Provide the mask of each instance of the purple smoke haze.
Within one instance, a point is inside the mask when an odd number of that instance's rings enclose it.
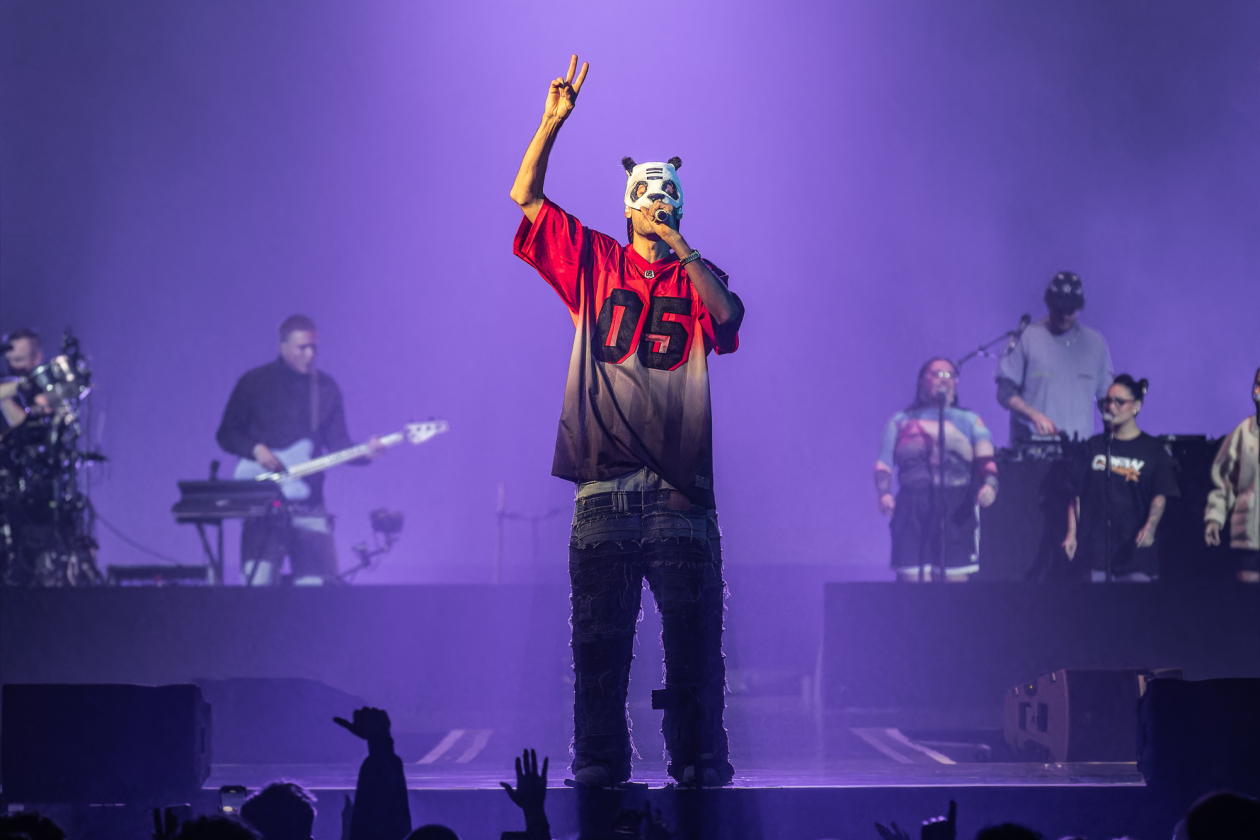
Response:
[[[183,2],[9,2],[0,7],[0,329],[33,324],[52,342],[71,323],[92,357],[99,388],[91,399],[109,465],[93,489],[98,510],[120,529],[161,552],[195,562],[196,533],[169,520],[177,479],[201,477],[218,453],[212,437],[229,391],[241,372],[274,357],[277,322],[297,310],[321,324],[322,366],[340,381],[356,438],[433,416],[450,420],[451,434],[329,480],[344,566],[374,507],[401,508],[408,518],[402,545],[366,582],[489,581],[498,483],[505,482],[509,509],[529,516],[568,506],[572,486],[548,475],[573,325],[556,295],[510,251],[520,214],[506,195],[551,80],[575,50],[593,69],[552,159],[546,192],[592,227],[621,234],[622,157],[684,160],[687,238],[726,271],[748,307],[740,352],[712,363],[718,488],[728,563],[828,563],[842,576],[887,579],[887,523],[875,513],[870,474],[883,422],[910,399],[915,370],[929,355],[959,356],[1041,308],[1041,290],[1055,270],[1077,270],[1090,300],[1083,319],[1108,337],[1117,368],[1152,380],[1143,427],[1152,432],[1223,434],[1251,410],[1248,382],[1260,356],[1260,6],[1250,2],[817,2],[672,4]],[[567,512],[539,523],[536,564],[528,521],[508,522],[505,578],[564,577]],[[960,392],[1005,441],[1006,417],[993,398],[991,360],[968,365]],[[103,565],[149,560],[101,528]]]

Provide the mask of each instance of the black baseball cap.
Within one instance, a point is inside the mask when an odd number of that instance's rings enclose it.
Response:
[[[1064,271],[1056,274],[1051,280],[1045,292],[1044,299],[1049,307],[1062,312],[1072,312],[1083,308],[1085,304],[1082,282],[1079,276],[1072,272]]]

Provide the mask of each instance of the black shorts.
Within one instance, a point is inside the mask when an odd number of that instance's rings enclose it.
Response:
[[[890,526],[892,541],[892,567],[899,572],[917,573],[922,565],[940,566],[941,534],[938,499],[943,499],[945,507],[945,568],[957,574],[968,574],[978,571],[978,516],[973,487],[945,488],[942,494],[929,487],[903,487],[899,489]]]

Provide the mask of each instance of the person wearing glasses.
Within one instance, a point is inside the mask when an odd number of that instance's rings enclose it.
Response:
[[[933,358],[919,370],[914,402],[893,416],[885,428],[875,471],[879,513],[891,516],[892,566],[900,582],[930,581],[942,565],[948,582],[964,582],[978,570],[978,508],[990,506],[996,499],[998,484],[992,435],[978,414],[958,406],[958,369],[949,359]],[[944,404],[944,471],[940,464],[940,412]],[[891,491],[894,466],[899,486],[895,498]],[[941,511],[943,505],[945,522],[942,541]]]
[[[1237,561],[1237,579],[1243,583],[1260,584],[1260,369],[1256,369],[1251,394],[1257,410],[1241,423],[1223,440],[1211,470],[1214,487],[1209,494],[1205,514],[1205,541],[1208,546],[1220,546],[1221,532],[1228,520],[1230,548]]]
[[[1116,377],[1099,404],[1105,431],[1086,440],[1074,477],[1075,498],[1068,508],[1068,534],[1062,545],[1069,559],[1089,568],[1091,581],[1151,582],[1158,578],[1157,529],[1168,499],[1180,496],[1171,457],[1158,439],[1140,430],[1136,421],[1148,389],[1147,379],[1135,380],[1127,373]]]

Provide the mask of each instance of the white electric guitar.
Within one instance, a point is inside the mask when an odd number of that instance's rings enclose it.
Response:
[[[286,468],[285,472],[272,472],[253,459],[241,459],[235,467],[234,478],[238,480],[272,481],[278,483],[285,498],[290,501],[303,501],[311,496],[311,488],[303,478],[367,455],[371,451],[368,443],[361,444],[312,459],[314,443],[309,439],[303,439],[282,450],[274,450],[273,454]],[[380,437],[380,444],[387,449],[406,440],[414,445],[418,445],[441,433],[447,432],[449,427],[446,420],[407,424],[403,430]]]

